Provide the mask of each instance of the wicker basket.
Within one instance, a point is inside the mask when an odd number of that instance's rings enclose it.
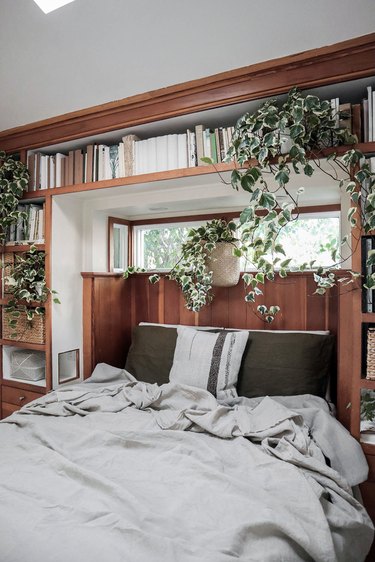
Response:
[[[367,333],[367,356],[366,360],[367,360],[366,378],[369,380],[375,380],[375,328],[368,328]]]
[[[4,253],[3,258],[3,293],[4,295],[8,295],[12,293],[12,286],[6,282],[6,277],[10,277],[12,275],[14,264],[14,253]]]
[[[208,271],[212,271],[212,286],[221,287],[230,287],[238,284],[240,276],[240,259],[233,255],[233,244],[228,242],[219,242],[214,249],[206,259],[206,266]]]
[[[40,315],[35,315],[32,321],[27,320],[26,313],[22,310],[19,311],[21,315],[17,319],[17,324],[16,328],[10,327],[8,321],[11,317],[11,313],[7,313],[4,309],[3,313],[2,324],[2,335],[3,339],[24,342],[26,343],[45,344],[45,318],[44,314]],[[16,336],[12,336],[16,333]]]

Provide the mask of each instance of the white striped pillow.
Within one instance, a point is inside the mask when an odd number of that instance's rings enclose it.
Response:
[[[233,332],[222,330],[217,333],[209,333],[187,327],[177,327],[178,334],[173,363],[169,377],[169,381],[206,389],[219,399],[229,396],[236,397],[236,385],[242,357],[249,335],[247,331]]]

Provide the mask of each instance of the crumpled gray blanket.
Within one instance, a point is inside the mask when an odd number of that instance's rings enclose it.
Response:
[[[166,384],[160,387],[136,381],[128,372],[102,364],[85,383],[59,389],[30,404],[0,424],[0,450],[6,452],[0,462],[0,562],[100,561],[199,561],[256,560],[267,562],[303,560],[353,562],[364,560],[373,538],[373,526],[362,506],[353,498],[350,487],[366,479],[367,466],[360,446],[332,416],[324,400],[311,396],[253,399],[239,398],[230,403],[220,403],[207,391],[183,385]]]

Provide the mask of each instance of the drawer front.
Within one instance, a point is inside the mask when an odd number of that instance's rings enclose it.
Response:
[[[20,408],[21,407],[13,404],[4,403],[3,401],[1,409],[1,419],[3,419],[9,416],[14,412],[19,410]]]
[[[21,407],[30,402],[44,395],[42,394],[31,391],[28,391],[12,387],[8,387],[4,385],[2,387],[2,402],[5,403],[16,405],[19,407]]]

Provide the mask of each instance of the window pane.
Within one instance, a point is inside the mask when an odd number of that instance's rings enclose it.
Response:
[[[116,222],[113,226],[113,272],[120,272],[126,269],[128,260],[127,251],[128,227],[122,224],[116,224]]]
[[[176,263],[180,256],[181,247],[182,243],[186,240],[190,227],[177,225],[175,226],[157,228],[143,229],[142,234],[139,240],[143,247],[143,251],[138,252],[137,265],[146,269],[171,269]]]
[[[277,240],[283,245],[286,254],[288,258],[292,258],[289,267],[297,267],[305,263],[309,263],[315,259],[314,268],[320,266],[330,266],[334,265],[331,255],[331,251],[335,248],[339,248],[340,236],[340,221],[339,217],[314,217],[304,218],[302,214],[296,221],[290,223],[282,229]],[[251,269],[251,254],[247,263],[247,269]],[[245,260],[243,260],[243,267],[245,270]],[[341,260],[338,256],[336,263]]]

